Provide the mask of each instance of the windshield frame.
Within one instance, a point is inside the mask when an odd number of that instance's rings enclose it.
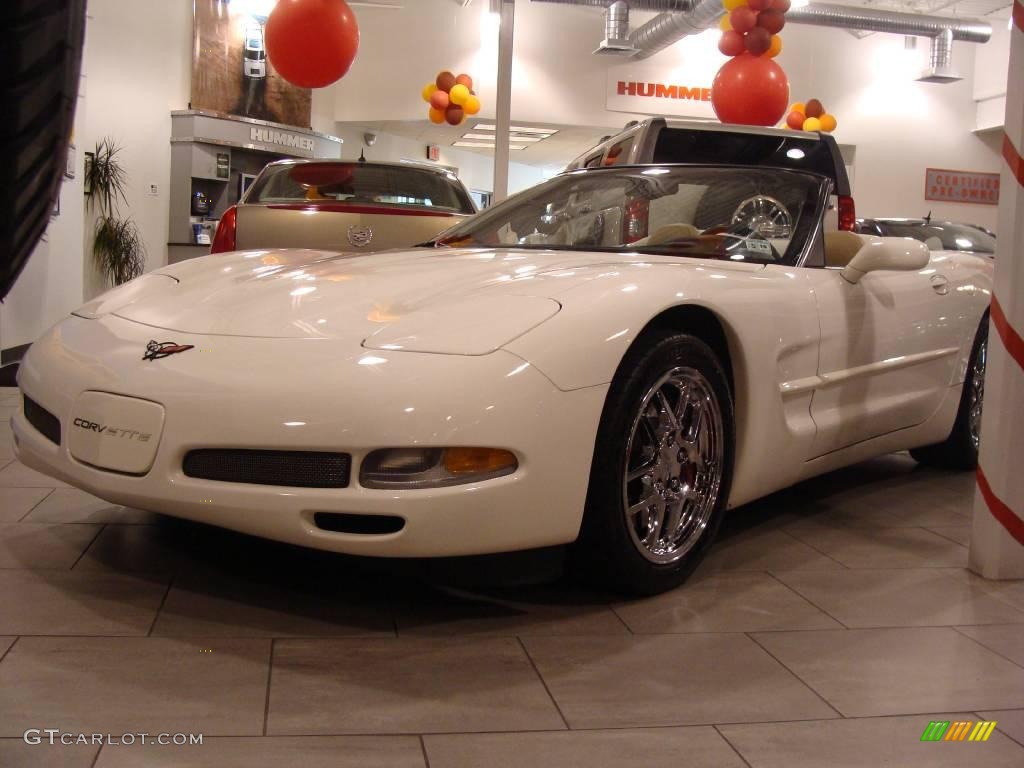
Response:
[[[745,263],[764,265],[768,264],[791,267],[803,266],[822,225],[822,218],[834,185],[833,181],[823,175],[809,171],[753,165],[730,165],[699,163],[643,163],[594,168],[581,168],[565,171],[511,196],[468,219],[445,230],[419,246],[442,248],[451,247],[442,242],[465,228],[485,226],[489,220],[502,218],[502,209],[527,196],[533,196],[544,186],[560,183],[569,177],[600,174],[619,175],[629,171],[644,171],[657,168],[689,170],[746,171],[761,173],[768,171],[805,177],[817,184],[817,192],[809,195],[805,207],[793,232],[790,246],[779,260],[765,261],[751,259]],[[501,247],[512,249],[567,252],[596,252],[626,254],[641,254],[718,261],[723,261],[704,254],[667,253],[665,248],[657,246],[641,246],[634,248],[622,246],[577,246],[545,243],[547,244],[517,244]],[[453,246],[455,247],[478,248],[495,248],[487,245]],[[795,250],[793,246],[799,238],[801,244]]]

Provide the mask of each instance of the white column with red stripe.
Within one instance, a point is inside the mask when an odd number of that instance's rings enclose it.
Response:
[[[969,561],[970,569],[988,578],[999,579],[1024,578],[1024,158],[1024,0],[1015,0],[1014,5],[1003,153],[1004,164],[1001,176],[998,239],[990,324],[981,444]]]

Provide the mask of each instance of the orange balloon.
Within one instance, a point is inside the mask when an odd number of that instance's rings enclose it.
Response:
[[[805,115],[806,111],[805,103],[800,102],[795,102],[789,110],[801,113],[799,114]]]
[[[467,99],[463,106],[466,115],[475,115],[481,110],[481,103],[478,97],[471,95]]]
[[[770,58],[775,58],[782,50],[782,39],[778,34],[772,36],[769,50],[764,54]]]
[[[473,90],[473,80],[469,75],[465,74],[459,74],[456,78],[455,82],[464,86],[471,91]]]
[[[435,124],[443,124],[446,120],[446,111],[433,108],[430,108],[428,114],[430,121]]]
[[[764,57],[745,53],[731,59],[721,67],[712,84],[712,103],[716,116],[725,123],[767,126],[777,125],[785,114],[789,96],[789,83],[784,71],[777,63]]]
[[[825,132],[831,132],[835,130],[837,126],[837,119],[832,115],[826,113],[819,118],[821,126],[821,130]]]

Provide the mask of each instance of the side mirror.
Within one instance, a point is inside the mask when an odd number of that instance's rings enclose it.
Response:
[[[840,274],[849,283],[856,284],[866,273],[879,270],[914,271],[924,268],[929,263],[930,255],[928,248],[924,243],[910,238],[878,237],[862,237],[866,242],[850,261]]]

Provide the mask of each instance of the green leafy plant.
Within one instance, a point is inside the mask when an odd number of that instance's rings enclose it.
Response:
[[[88,192],[86,200],[87,209],[98,214],[94,229],[93,250],[94,261],[98,270],[113,285],[119,285],[141,275],[144,270],[146,253],[143,240],[136,225],[130,217],[121,218],[119,214],[119,203],[127,203],[125,192],[127,176],[117,156],[122,149],[109,136],[97,143],[94,153],[86,164],[84,185]]]

